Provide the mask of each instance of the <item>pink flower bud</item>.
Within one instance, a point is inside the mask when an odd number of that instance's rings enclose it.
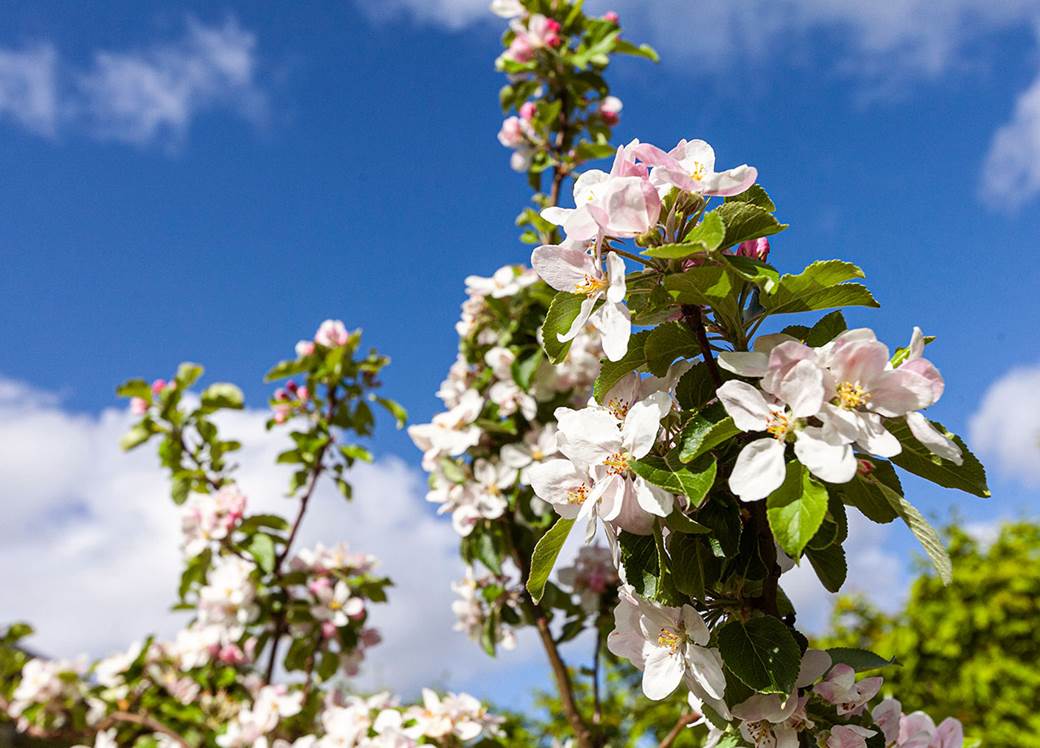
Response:
[[[521,63],[528,62],[534,56],[534,49],[527,37],[518,35],[511,43],[507,51],[506,55],[515,61]]]
[[[309,390],[306,386],[302,386],[298,388],[296,393],[299,400],[305,402],[309,399]]]
[[[615,11],[611,10],[603,14],[602,19],[603,20],[616,25],[619,23],[619,14]]]
[[[303,357],[311,355],[314,351],[315,345],[313,341],[307,340],[300,340],[295,346],[295,352],[298,357]]]
[[[323,638],[327,639],[331,639],[336,633],[336,626],[330,621],[327,620],[322,622],[321,627],[321,631]]]
[[[504,146],[510,148],[514,148],[520,145],[524,142],[524,127],[522,122],[517,116],[511,116],[504,120],[501,128],[497,136],[500,143]]]
[[[289,393],[295,393],[297,389],[297,384],[293,380],[290,380],[286,383],[285,388]]]
[[[307,585],[308,588],[311,593],[317,595],[331,587],[331,582],[327,577],[321,576],[309,581]]]
[[[289,396],[286,390],[282,388],[277,388],[274,394],[274,399],[278,401],[285,401],[289,399]]]
[[[735,255],[740,256],[747,257],[765,262],[767,260],[770,250],[770,246],[768,238],[763,237],[757,239],[746,241],[740,244]]]
[[[151,388],[153,395],[158,395],[166,388],[167,384],[166,380],[159,378],[152,381]]]
[[[857,473],[863,476],[869,476],[874,470],[874,463],[868,459],[862,458],[858,460]]]
[[[599,108],[599,112],[604,121],[609,125],[616,125],[619,120],[619,114],[623,107],[622,101],[618,98],[614,96],[606,96],[600,103]]]
[[[238,665],[246,662],[246,657],[243,651],[235,644],[229,644],[221,648],[217,658],[222,662],[231,665]]]
[[[138,416],[144,415],[149,410],[149,402],[139,397],[132,397],[130,403],[130,410],[133,415]]]
[[[525,101],[519,109],[519,114],[522,119],[529,122],[533,120],[537,112],[537,104],[532,101]]]
[[[275,407],[273,418],[276,423],[281,424],[285,423],[288,418],[288,410],[283,407]]]
[[[360,642],[366,647],[370,647],[379,644],[382,640],[381,634],[377,629],[371,628],[365,628],[360,633]]]

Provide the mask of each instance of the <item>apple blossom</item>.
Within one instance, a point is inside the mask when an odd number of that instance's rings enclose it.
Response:
[[[613,560],[613,555],[609,549],[598,545],[580,547],[574,565],[560,569],[557,574],[560,583],[571,588],[579,596],[582,607],[590,613],[598,611],[606,594],[612,592],[620,582]]]
[[[483,277],[474,275],[468,276],[465,280],[467,291],[471,296],[489,296],[493,298],[505,298],[514,295],[524,288],[537,281],[537,276],[529,269],[525,269],[516,265],[507,265],[500,268],[490,277]]]
[[[331,348],[337,347],[345,345],[349,342],[350,336],[342,321],[329,319],[322,322],[314,338],[314,342],[319,345]]]
[[[219,541],[226,538],[243,517],[247,499],[234,484],[220,488],[215,494],[193,494],[181,509],[181,524],[184,554],[189,557],[196,556],[211,545],[211,541]]]
[[[490,4],[490,10],[496,15],[502,18],[509,19],[515,18],[524,14],[526,10],[523,4],[520,0],[492,0]]]
[[[685,191],[711,196],[732,196],[746,191],[757,179],[757,169],[746,164],[720,172],[715,172],[715,153],[711,146],[703,140],[696,139],[690,140],[683,139],[668,153],[659,152],[646,158],[654,163],[649,179],[663,197],[673,186]]]
[[[770,248],[770,244],[767,236],[756,239],[743,242],[737,247],[735,254],[738,256],[747,257],[764,262],[768,259]]]
[[[880,677],[870,677],[857,681],[855,670],[847,664],[838,663],[828,672],[824,680],[814,687],[814,691],[826,701],[835,706],[839,715],[858,714],[862,711],[866,703],[878,693],[884,680]]]
[[[310,609],[311,615],[318,621],[331,623],[334,627],[341,627],[346,626],[351,618],[356,618],[362,615],[365,611],[364,601],[360,598],[352,595],[349,586],[342,580],[333,583],[326,577],[321,577],[310,584],[308,588],[314,596],[315,602]]]
[[[446,412],[436,415],[431,423],[411,426],[407,430],[414,443],[424,451],[423,465],[427,470],[431,470],[441,456],[457,456],[478,443],[482,432],[473,423],[479,416],[484,404],[483,398],[474,390],[467,390],[460,399],[458,405]]]
[[[623,108],[623,104],[621,100],[615,96],[607,96],[599,103],[598,111],[608,125],[615,125],[619,120],[619,115]]]
[[[644,694],[650,699],[660,700],[672,693],[684,679],[697,683],[710,697],[721,699],[725,688],[725,679],[722,660],[717,649],[708,647],[710,634],[700,614],[689,605],[684,604],[681,608],[669,607],[640,597],[625,586],[619,589],[619,603],[615,611],[615,627],[607,639],[608,649],[615,655],[629,659],[635,666],[643,671],[642,686]]]
[[[502,464],[519,471],[519,482],[523,485],[530,485],[530,471],[536,465],[559,454],[557,444],[557,430],[555,424],[550,424],[543,427],[536,427],[526,433],[521,441],[504,445],[501,450],[500,457]]]
[[[603,349],[611,361],[620,360],[627,351],[631,328],[630,314],[624,303],[625,289],[625,263],[614,251],[606,255],[606,273],[582,247],[571,245],[543,245],[534,250],[531,263],[540,276],[554,289],[584,296],[579,313],[566,333],[558,333],[557,337],[562,342],[572,340],[580,334],[586,324],[591,324],[601,332]],[[602,299],[604,304],[596,307]]]
[[[215,560],[207,578],[207,582],[199,591],[199,605],[198,612],[199,620],[202,625],[213,624],[224,627],[231,631],[240,631],[243,625],[250,622],[258,611],[255,601],[256,588],[252,576],[255,567],[249,562],[236,556],[220,556]]]
[[[825,744],[826,748],[867,748],[866,739],[875,735],[876,731],[856,725],[837,725],[832,728]]]
[[[809,648],[803,655],[793,691],[783,696],[776,694],[756,694],[732,707],[732,715],[741,720],[740,729],[742,736],[757,748],[795,748],[799,745],[798,733],[815,726],[806,713],[807,696],[799,696],[799,690],[814,684],[831,666],[831,657],[826,652]]]

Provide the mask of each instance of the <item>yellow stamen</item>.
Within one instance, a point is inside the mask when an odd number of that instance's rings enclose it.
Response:
[[[575,286],[575,293],[589,295],[606,289],[608,285],[608,281],[604,277],[595,278],[586,274],[583,281]]]
[[[865,405],[870,399],[871,395],[861,385],[846,381],[840,383],[836,388],[838,404],[843,408],[847,410],[854,410]]]
[[[608,468],[607,473],[613,475],[619,475],[625,473],[629,467],[629,461],[630,455],[623,451],[619,451],[612,454],[602,462]]]
[[[659,634],[657,641],[658,645],[669,649],[673,654],[677,652],[682,642],[682,637],[677,633],[671,629],[667,628],[662,628]]]
[[[699,182],[704,178],[706,171],[705,165],[700,162],[694,162],[693,168],[690,173],[690,178]]]
[[[772,435],[777,440],[782,441],[785,439],[790,428],[790,424],[789,419],[786,414],[780,411],[773,411],[767,423],[766,431]]]
[[[627,415],[631,405],[627,401],[617,398],[613,398],[608,402],[607,407],[614,416],[619,420],[624,420]]]
[[[584,503],[588,495],[588,487],[583,484],[575,488],[568,490],[566,495],[568,503],[580,505]]]

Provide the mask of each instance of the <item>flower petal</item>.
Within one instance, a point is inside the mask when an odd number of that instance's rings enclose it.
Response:
[[[784,443],[771,438],[765,438],[754,441],[745,446],[739,454],[728,482],[730,489],[744,501],[755,501],[766,497],[782,484],[786,475],[786,467],[784,459]]]

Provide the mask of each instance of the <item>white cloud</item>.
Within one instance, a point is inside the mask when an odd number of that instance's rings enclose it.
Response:
[[[64,131],[83,131],[95,138],[143,145],[158,141],[174,145],[182,141],[198,115],[217,109],[227,109],[255,123],[263,119],[266,100],[256,81],[257,64],[255,35],[241,28],[233,19],[212,27],[190,19],[182,38],[130,51],[96,50],[89,66],[80,69],[62,62],[51,44],[43,44],[17,51],[0,49],[0,116],[4,115],[34,133],[52,137]]]
[[[0,117],[10,118],[31,132],[46,136],[53,135],[56,123],[57,113],[55,78],[56,54],[52,46],[43,44],[19,50],[0,50]]]
[[[820,34],[834,33],[851,71],[869,76],[898,74],[937,75],[955,63],[966,47],[986,34],[1030,23],[1040,14],[1040,0],[941,0],[877,0],[873,2],[850,2],[846,0],[704,0],[693,5],[687,0],[590,0],[585,4],[591,14],[617,9],[631,38],[652,42],[668,54],[665,59],[686,64],[696,60],[698,70],[744,67],[749,60],[761,62],[773,54],[799,46],[810,49],[820,44]],[[416,21],[436,23],[451,28],[493,19],[485,0],[356,0],[367,14],[379,18],[407,14]]]
[[[110,409],[94,416],[65,412],[54,397],[0,379],[0,471],[5,518],[0,527],[0,566],[4,579],[4,594],[0,600],[0,621],[28,620],[38,627],[31,645],[48,655],[105,654],[125,647],[129,642],[153,631],[168,637],[183,619],[167,610],[174,599],[179,565],[177,511],[168,497],[166,481],[149,446],[125,456],[115,445],[130,421],[127,413]],[[395,581],[388,605],[375,606],[373,618],[385,641],[373,650],[366,667],[364,684],[408,691],[429,683],[484,681],[479,675],[533,662],[540,654],[529,645],[492,661],[462,634],[454,631],[449,582],[463,574],[455,536],[446,520],[433,516],[423,498],[422,477],[399,460],[389,459],[354,470],[355,499],[348,504],[331,485],[323,485],[316,494],[301,531],[301,543],[348,541],[353,548],[377,554],[383,571]],[[293,506],[284,496],[289,473],[273,459],[284,447],[285,435],[264,431],[265,412],[248,411],[223,418],[222,428],[246,445],[240,455],[239,481],[249,497],[251,510],[289,513]]]
[[[970,420],[971,443],[983,458],[1001,474],[1031,487],[1040,486],[1040,365],[1014,368],[988,388],[979,407]]]
[[[1032,84],[1020,94],[1015,104],[1011,120],[999,128],[993,137],[984,163],[980,193],[983,200],[995,207],[1018,208],[1030,198],[1040,192],[1040,74]]]

